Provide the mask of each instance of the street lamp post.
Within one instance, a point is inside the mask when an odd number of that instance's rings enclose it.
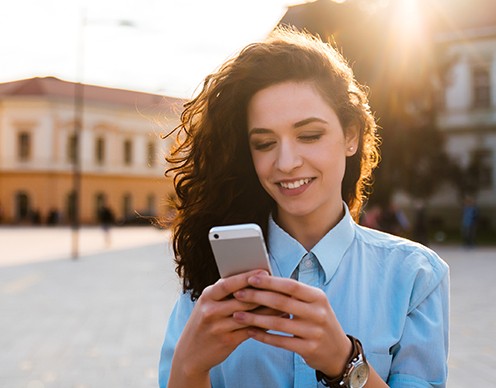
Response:
[[[77,64],[78,80],[75,84],[74,97],[74,127],[72,151],[73,155],[72,182],[72,227],[72,238],[71,257],[75,260],[80,257],[79,234],[81,224],[82,182],[82,137],[84,117],[84,84],[83,82],[84,68],[85,41],[84,36],[85,28],[88,24],[85,10],[83,10],[81,19],[79,39]],[[98,20],[94,24],[115,24],[126,27],[134,27],[134,22],[127,20]]]
[[[71,200],[72,220],[72,244],[71,255],[74,260],[79,258],[80,251],[79,244],[80,219],[81,197],[81,138],[83,126],[84,112],[84,87],[83,83],[84,65],[84,33],[86,22],[86,11],[83,9],[81,18],[79,35],[77,65],[77,72],[78,82],[75,83],[74,98],[74,123],[73,144],[70,144],[71,148],[73,167],[73,187]]]

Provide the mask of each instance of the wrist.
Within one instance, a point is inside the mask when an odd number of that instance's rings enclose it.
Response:
[[[341,344],[338,348],[338,355],[334,359],[335,361],[327,364],[325,368],[319,369],[321,372],[330,378],[337,378],[341,376],[345,370],[349,359],[352,354],[353,350],[353,344],[349,337],[344,335],[342,339]]]
[[[209,369],[203,369],[200,363],[196,362],[190,357],[181,357],[181,352],[177,351],[174,355],[172,360],[171,367],[171,376],[173,375],[180,379],[178,381],[191,381],[200,382],[205,380],[205,379],[209,380]],[[202,386],[201,384],[197,386]]]
[[[362,346],[359,340],[353,337],[348,335],[352,346],[352,351],[341,374],[337,376],[330,376],[319,370],[316,370],[316,379],[325,386],[333,388],[339,388],[343,387],[350,388],[360,388],[364,387],[368,379],[369,373],[369,367],[364,354]]]
[[[208,372],[197,371],[190,367],[186,365],[182,365],[178,367],[172,365],[171,371],[168,383],[168,388],[183,387],[187,386],[190,387],[210,387],[210,377]]]

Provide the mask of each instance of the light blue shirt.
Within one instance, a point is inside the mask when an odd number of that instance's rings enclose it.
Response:
[[[275,276],[292,277],[323,290],[327,295],[331,305],[342,327],[346,333],[356,337],[362,342],[367,360],[390,387],[445,387],[447,376],[449,305],[449,283],[448,266],[431,250],[413,242],[360,226],[354,223],[345,205],[346,213],[342,220],[309,252],[275,223],[273,219],[269,219],[268,244],[272,268]],[[299,355],[249,339],[243,343],[223,362],[212,369],[210,374],[212,387],[250,388],[255,387],[318,387],[314,370],[307,366]],[[179,298],[170,317],[162,350],[159,373],[160,387],[166,387],[175,346],[194,306],[189,294],[183,294]]]

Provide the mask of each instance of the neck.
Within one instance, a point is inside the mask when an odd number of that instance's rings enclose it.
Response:
[[[277,223],[289,234],[299,242],[309,252],[333,227],[337,225],[344,215],[344,209],[340,203],[340,208],[330,216],[324,217],[320,214],[301,216],[294,216],[282,213],[279,213],[276,218]]]

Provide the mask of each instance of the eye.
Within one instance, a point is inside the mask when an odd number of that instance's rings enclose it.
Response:
[[[301,141],[310,143],[313,142],[318,141],[322,136],[322,134],[321,133],[318,133],[314,134],[303,134],[298,137]]]
[[[252,144],[252,148],[258,151],[263,151],[271,149],[276,143],[275,141],[269,140],[267,141],[252,141],[251,146]]]

